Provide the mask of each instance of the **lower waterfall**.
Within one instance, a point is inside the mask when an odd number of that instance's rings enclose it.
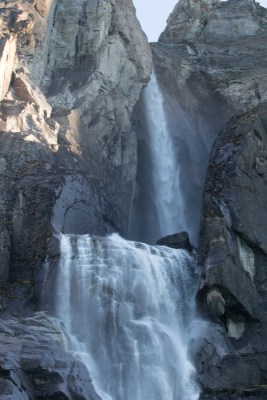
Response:
[[[198,278],[193,258],[185,250],[175,250],[165,247],[155,247],[141,243],[127,241],[114,234],[106,238],[91,237],[87,235],[61,235],[61,256],[57,272],[55,291],[57,316],[64,324],[69,337],[69,349],[77,354],[87,366],[92,377],[94,386],[103,400],[198,400],[199,392],[193,380],[194,369],[187,356],[188,342],[188,330],[194,315],[194,298]]]

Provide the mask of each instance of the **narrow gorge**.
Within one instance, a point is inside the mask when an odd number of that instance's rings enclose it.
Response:
[[[0,2],[1,39],[0,56],[0,308],[0,400],[265,400],[267,396],[267,205],[267,10],[253,0],[178,0],[157,43],[149,43],[137,19],[132,0],[5,0]]]

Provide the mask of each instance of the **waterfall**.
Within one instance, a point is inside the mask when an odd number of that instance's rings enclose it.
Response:
[[[187,356],[188,330],[194,314],[194,298],[197,280],[194,260],[185,250],[175,250],[165,247],[155,247],[141,243],[127,241],[115,234],[106,238],[91,237],[87,235],[61,235],[61,256],[57,272],[55,291],[57,308],[56,313],[58,318],[62,320],[70,337],[69,350],[74,351],[87,365],[97,391],[104,400],[198,400],[198,390],[192,379],[193,367]]]
[[[197,288],[198,274],[194,260],[186,251],[148,245],[143,243],[124,240],[116,234],[109,237],[103,238],[86,235],[61,235],[61,254],[57,272],[56,285],[50,284],[53,288],[56,307],[56,315],[64,324],[69,339],[67,343],[68,349],[76,354],[86,365],[92,377],[94,386],[103,400],[198,400],[199,390],[193,379],[194,369],[188,357],[189,329],[194,317],[194,299]],[[152,244],[161,237],[187,228],[184,197],[181,190],[181,166],[178,160],[177,144],[174,139],[166,113],[165,101],[154,72],[150,82],[144,93],[146,132],[145,136],[146,146],[143,183],[149,194],[142,197],[148,202],[142,205],[142,212],[135,216],[137,226],[142,234],[132,235]]]
[[[144,91],[143,101],[145,110],[145,123],[146,127],[145,131],[146,151],[144,166],[146,177],[140,177],[145,180],[144,186],[147,190],[142,195],[147,199],[149,204],[142,204],[137,206],[137,214],[141,212],[141,221],[143,219],[142,230],[139,225],[136,229],[140,231],[132,236],[149,243],[155,243],[160,237],[174,233],[186,229],[186,222],[184,216],[184,199],[181,191],[180,174],[180,167],[177,156],[178,154],[172,133],[168,124],[167,117],[165,110],[165,102],[164,97],[157,80],[155,72],[153,72],[150,82]],[[138,216],[133,219],[138,221]],[[143,224],[147,225],[144,230]]]
[[[160,237],[183,230],[184,226],[184,203],[181,191],[180,178],[180,169],[177,158],[177,152],[175,149],[164,108],[164,98],[157,81],[156,74],[153,73],[149,84],[144,93],[145,98],[146,114],[148,129],[148,137],[150,145],[151,158],[152,166],[151,170],[152,176],[152,185],[160,231]]]

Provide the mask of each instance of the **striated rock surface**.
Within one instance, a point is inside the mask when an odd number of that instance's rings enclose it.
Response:
[[[130,126],[131,113],[143,87],[149,79],[151,68],[150,48],[136,18],[134,8],[130,0],[86,2],[82,1],[48,1],[42,2],[37,1],[1,2],[0,14],[2,35],[0,66],[1,78],[0,87],[1,107],[0,168],[1,182],[0,189],[1,193],[0,216],[1,220],[0,271],[0,282],[9,279],[33,279],[33,272],[44,259],[52,232],[51,220],[56,229],[63,232],[104,234],[114,231],[127,232],[134,190],[137,164],[135,135]]]
[[[187,60],[184,60],[178,82],[191,79],[197,73],[208,82],[211,90],[225,100],[232,116],[249,109],[259,103],[267,100],[266,88],[267,84],[266,67],[266,60],[267,14],[266,10],[253,0],[231,0],[227,1],[211,0],[196,1],[192,0],[180,0],[169,18],[167,27],[160,37],[159,44],[171,47],[174,54],[176,45],[178,50],[187,49],[188,53]]]

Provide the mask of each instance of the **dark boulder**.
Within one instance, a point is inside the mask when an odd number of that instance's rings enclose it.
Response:
[[[0,338],[1,342],[0,359],[0,399],[6,399],[27,400],[31,399],[70,400],[76,399],[83,400],[102,400],[95,391],[89,374],[84,364],[64,349],[64,343],[66,339],[63,328],[57,320],[48,317],[43,313],[37,313],[30,317],[21,319],[16,318],[0,320]]]
[[[198,353],[199,359],[197,363],[198,375],[203,391],[203,399],[266,399],[267,365],[267,347],[266,343],[267,331],[267,273],[265,268],[267,261],[267,212],[266,205],[267,191],[266,168],[267,140],[267,104],[263,103],[252,110],[232,119],[221,132],[214,146],[210,159],[204,196],[203,216],[198,253],[198,263],[204,267],[203,278],[198,296],[199,303],[206,316],[217,323],[203,336],[202,346]],[[214,333],[220,329],[220,342]]]
[[[177,233],[163,237],[156,242],[157,245],[161,246],[165,246],[176,249],[184,249],[191,252],[194,248],[190,242],[189,236],[187,232],[183,231],[178,233]]]

